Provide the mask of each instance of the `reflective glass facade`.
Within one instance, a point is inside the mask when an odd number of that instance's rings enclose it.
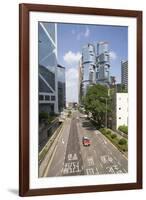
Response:
[[[42,98],[39,98],[39,112],[53,112],[57,113],[58,111],[58,93],[57,74],[57,57],[56,53],[57,51],[57,47],[56,42],[57,44],[56,35],[56,25],[55,23],[51,23],[39,22],[38,25],[38,53],[39,73],[39,94]]]
[[[108,43],[106,42],[99,42],[97,45],[97,55],[96,64],[97,68],[96,69],[96,82],[99,83],[108,85],[110,81],[110,62],[109,62],[110,60]]]
[[[82,58],[79,64],[79,100],[81,100],[82,96],[85,96],[89,87],[92,85],[97,83],[109,86],[110,82],[110,60],[109,47],[107,42],[98,42],[97,45],[96,52],[95,50],[95,46],[91,44],[89,44],[83,47],[82,52]]]
[[[95,54],[95,49],[94,45],[90,44],[89,44],[85,46],[84,46],[82,50],[82,63],[83,73],[82,71],[83,75],[82,82],[83,90],[83,94],[85,95],[87,91],[87,87],[90,83],[91,84],[95,83],[96,79],[95,64],[96,59]]]
[[[57,68],[58,85],[58,108],[59,112],[63,111],[63,108],[65,108],[66,101],[65,96],[66,96],[65,83],[65,68],[60,65],[58,65]]]

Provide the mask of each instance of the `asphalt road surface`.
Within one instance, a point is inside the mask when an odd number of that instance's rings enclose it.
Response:
[[[111,174],[128,173],[128,161],[126,157],[117,149],[113,145],[108,139],[93,127],[93,126],[85,116],[77,111],[72,113],[72,118],[66,120],[61,131],[59,140],[49,164],[47,176],[65,176],[84,175]],[[91,141],[91,145],[86,147],[82,143],[82,136],[87,136]]]

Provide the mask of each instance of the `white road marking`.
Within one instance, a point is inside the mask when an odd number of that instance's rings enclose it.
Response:
[[[78,160],[77,155],[75,153],[72,159],[73,160]]]
[[[70,163],[65,163],[64,169],[63,172],[65,174],[77,173],[80,172],[79,166],[79,162],[68,162]]]
[[[67,158],[68,158],[69,161],[78,160],[77,154],[75,153],[73,154],[68,154]]]
[[[100,165],[103,169],[103,166],[101,162],[99,162]]]
[[[71,160],[72,158],[72,154],[68,154],[68,160]]]
[[[62,142],[64,145],[64,141],[62,137]]]
[[[98,168],[96,166],[95,170],[96,168],[96,174],[99,174]]]
[[[118,165],[114,165],[112,166],[106,167],[106,168],[109,172],[110,173],[114,173],[118,174],[119,173],[123,173],[124,170],[125,172],[127,171],[123,169],[123,171],[120,169],[119,169]]]
[[[114,158],[117,162],[117,159],[114,155]]]
[[[94,161],[92,157],[88,158],[87,157],[88,166],[93,166],[94,165]]]
[[[109,171],[108,172],[112,174],[115,173],[114,169],[111,167],[107,167],[105,168]]]
[[[123,168],[123,171],[127,173],[127,170]]]
[[[94,175],[94,169],[92,168],[87,168],[86,171],[87,175]]]
[[[107,141],[104,139],[103,138],[104,144],[107,144]]]
[[[108,155],[108,160],[109,162],[113,162],[113,158],[109,156]]]
[[[118,163],[117,161],[118,165],[122,166],[120,162],[118,160]]]
[[[111,156],[107,155],[104,155],[100,157],[100,158],[102,162],[102,163],[106,164],[107,163],[113,163],[113,158]]]
[[[117,173],[118,175],[118,173],[122,174],[124,172],[122,170],[118,170]]]
[[[102,162],[102,163],[106,164],[107,160],[106,162],[106,157],[104,156],[100,156],[100,158]]]
[[[118,165],[113,165],[113,169],[118,171],[119,170]]]

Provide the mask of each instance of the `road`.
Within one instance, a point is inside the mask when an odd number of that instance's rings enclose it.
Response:
[[[93,127],[89,120],[85,118],[83,114],[79,113],[78,111],[74,111],[71,118],[67,118],[60,133],[60,136],[52,157],[48,165],[47,170],[46,176],[50,177],[53,176],[67,176],[82,175],[107,174],[128,173],[128,161],[126,157],[115,147],[113,145],[108,139]],[[87,147],[82,145],[82,139],[83,135],[89,137],[91,141],[91,145]]]

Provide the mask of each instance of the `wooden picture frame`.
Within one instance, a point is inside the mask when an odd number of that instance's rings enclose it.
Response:
[[[47,195],[63,194],[74,193],[85,193],[89,192],[110,191],[119,190],[142,189],[142,11],[110,9],[100,8],[75,7],[65,6],[48,5],[34,4],[20,4],[19,7],[19,67],[19,99],[20,97],[19,106],[20,111],[19,116],[19,133],[20,131],[19,140],[19,195],[22,196]],[[30,18],[30,12],[58,13],[79,15],[98,16],[108,16],[131,18],[135,18],[137,27],[136,30],[136,55],[137,59],[136,63],[137,83],[136,93],[137,97],[137,111],[136,116],[137,122],[136,135],[137,139],[136,144],[137,148],[136,169],[136,182],[132,182],[113,184],[93,185],[89,185],[75,186],[64,187],[42,188],[37,188],[31,189],[30,186],[30,155],[29,157],[30,149],[29,137],[30,131],[29,132],[30,123],[29,119],[30,111],[30,106],[29,102],[30,94],[30,73],[29,65],[30,57],[29,45],[31,41],[29,36],[30,26],[29,20]]]

